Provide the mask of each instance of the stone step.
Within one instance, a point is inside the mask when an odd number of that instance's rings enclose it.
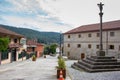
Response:
[[[84,70],[82,69],[77,66],[73,64],[74,65],[71,65],[72,68],[82,71],[80,70]]]
[[[97,72],[110,71],[120,71],[120,68],[116,68],[108,69],[91,69],[83,65],[78,64],[74,64],[70,67],[77,69],[77,70],[81,70],[82,69],[88,72]]]
[[[93,65],[120,65],[120,62],[115,61],[107,62],[97,62],[85,59],[83,61],[87,63],[89,63]]]
[[[91,58],[98,59],[114,59],[116,57],[110,56],[91,56]]]
[[[102,65],[95,65],[87,63],[83,61],[77,61],[79,62],[74,64],[81,64],[89,68],[94,69],[100,69],[98,68],[102,69],[106,69],[115,68],[120,68],[120,65],[104,65],[106,64]]]
[[[120,70],[120,62],[118,62],[116,61],[118,60],[113,57],[110,57],[106,56],[108,57],[97,56],[99,57],[93,56],[89,57],[84,58],[86,59],[80,60],[72,65],[75,69],[75,67],[80,68],[81,68],[86,71],[90,72],[94,72],[109,71],[115,71]]]
[[[98,62],[116,62],[118,60],[114,58],[112,59],[95,59],[91,57],[86,57],[87,60]]]
[[[83,65],[79,65],[75,63],[71,66],[74,68],[78,70],[81,70],[82,69],[89,72],[90,71],[88,67],[87,69],[87,67]]]

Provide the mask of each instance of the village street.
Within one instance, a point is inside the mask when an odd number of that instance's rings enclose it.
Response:
[[[0,65],[0,80],[57,80],[56,75],[57,72],[56,71],[55,66],[57,66],[57,57],[46,56],[48,57],[46,58],[44,58],[42,57],[38,59],[34,62],[35,61],[31,61],[31,59],[23,61],[10,63],[8,63],[10,64]],[[68,75],[67,76],[66,80],[71,80]]]
[[[57,64],[57,57],[58,56],[54,57],[47,55],[47,58],[44,58],[42,57],[38,59],[35,62],[30,59],[23,61],[10,63],[8,64],[0,65],[0,80],[59,80],[56,77],[56,71],[55,67]],[[89,73],[82,70],[81,71],[77,70],[76,70],[72,68],[71,67],[72,64],[78,60],[68,60],[66,61],[67,71],[67,76],[65,80],[120,80],[120,71],[103,72],[93,73]]]

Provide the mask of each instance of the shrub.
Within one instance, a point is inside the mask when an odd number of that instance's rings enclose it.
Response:
[[[58,67],[56,68],[61,69],[66,69],[66,67],[64,59],[61,57],[59,58],[58,59]]]

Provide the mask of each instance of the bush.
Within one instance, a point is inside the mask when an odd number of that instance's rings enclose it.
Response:
[[[36,56],[34,54],[32,57],[33,62],[34,61],[36,61]]]
[[[64,59],[61,57],[59,58],[58,59],[58,67],[56,68],[61,69],[66,69],[66,67]]]

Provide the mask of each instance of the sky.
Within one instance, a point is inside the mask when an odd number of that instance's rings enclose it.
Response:
[[[101,2],[104,4],[103,11],[104,13],[103,18],[103,22],[118,20],[120,19],[120,9],[119,11],[120,5],[120,0],[0,0],[0,24],[8,25],[16,27],[33,29],[38,31],[61,32],[63,33],[80,26],[90,24],[99,23],[100,19],[99,18],[99,7],[96,5]]]

